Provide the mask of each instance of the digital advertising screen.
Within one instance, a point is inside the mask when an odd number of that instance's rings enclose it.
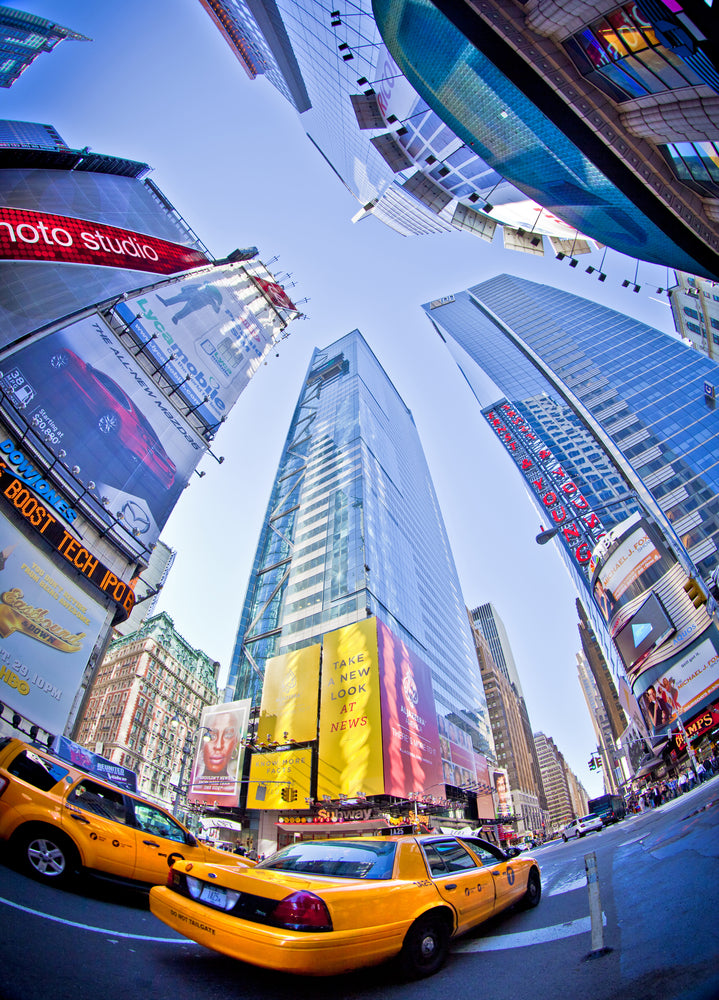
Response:
[[[247,735],[251,702],[248,698],[238,701],[209,706],[203,710],[200,729],[197,734],[196,751],[188,788],[187,802],[233,806],[239,805],[244,757],[244,740]]]
[[[94,483],[93,495],[113,513],[121,517],[129,530],[149,546],[154,543],[207,445],[187,426],[98,315],[83,319],[14,352],[5,358],[0,385],[31,426],[40,434],[53,454],[75,473],[84,484]]]
[[[107,611],[101,604],[89,598],[71,578],[59,571],[39,548],[31,544],[10,521],[0,517],[0,701],[50,733],[59,733],[63,731],[90,655],[107,618]]]
[[[614,637],[614,643],[626,667],[631,668],[647,653],[660,644],[676,630],[656,595],[651,592],[640,606],[629,621],[619,629]]]
[[[655,731],[660,730],[675,721],[677,717],[700,707],[702,702],[719,690],[719,634],[713,625],[711,636],[695,643],[688,653],[684,652],[673,659],[666,668],[643,692],[638,698],[640,707],[647,722]]]
[[[378,619],[378,647],[381,675],[383,745],[385,794],[404,797],[420,792],[440,797],[444,796],[444,782],[435,704],[433,695],[430,669],[396,636]]]
[[[648,590],[674,563],[661,542],[655,538],[644,520],[634,523],[628,527],[624,537],[620,537],[599,559],[592,560],[595,565],[593,580],[593,592],[596,603],[604,619],[610,627],[610,634],[614,634],[621,620],[617,613],[632,600]],[[616,527],[612,533],[619,533]]]
[[[445,717],[439,715],[437,719],[443,768],[443,778],[446,784],[459,788],[472,788],[477,781],[476,768],[476,759],[470,735]]]

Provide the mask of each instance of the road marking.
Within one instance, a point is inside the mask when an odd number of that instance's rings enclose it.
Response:
[[[557,885],[549,890],[545,895],[553,896],[576,890],[582,888],[586,888],[587,884],[586,874],[571,877],[566,883],[559,881]]]
[[[44,912],[35,910],[0,897],[0,903],[32,915],[38,916],[44,920],[48,920],[63,924],[67,926],[85,930],[109,936],[111,938],[121,938],[163,943],[184,944],[192,944],[185,938],[163,938],[122,932],[95,927],[48,914]]]
[[[523,932],[512,933],[489,938],[482,938],[463,942],[451,948],[454,953],[469,953],[489,951],[497,951],[546,943],[585,933],[591,933],[591,922],[590,917],[584,917],[560,924]],[[603,924],[606,925],[606,915],[602,914]]]

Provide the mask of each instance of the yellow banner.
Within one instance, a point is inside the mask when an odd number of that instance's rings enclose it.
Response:
[[[294,809],[307,810],[309,806],[312,752],[310,748],[264,753],[254,753],[251,760],[247,804],[249,809],[281,810]]]
[[[311,741],[317,739],[317,705],[321,646],[317,644],[269,659],[266,664],[262,693],[261,710],[257,740],[260,744],[271,740],[278,743]]]
[[[336,799],[340,796],[375,795],[384,793],[380,687],[376,618],[367,619],[326,634],[323,638],[323,659],[320,702],[320,729],[317,797]]]

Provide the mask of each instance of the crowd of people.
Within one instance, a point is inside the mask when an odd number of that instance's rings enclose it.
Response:
[[[648,808],[655,808],[687,792],[696,786],[719,772],[719,757],[714,754],[697,761],[696,772],[692,766],[681,770],[677,775],[649,783],[629,796],[627,804],[629,812],[640,812]]]

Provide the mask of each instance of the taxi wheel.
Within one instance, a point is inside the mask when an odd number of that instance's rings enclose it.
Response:
[[[450,929],[446,919],[438,915],[428,915],[417,920],[409,929],[406,935],[400,957],[400,964],[405,974],[415,978],[420,978],[432,975],[440,969],[446,960],[449,948]]]
[[[529,873],[526,891],[520,903],[522,909],[528,909],[536,907],[539,903],[541,899],[541,881],[539,873],[536,868],[532,868]]]
[[[568,842],[568,839],[563,833],[562,838],[565,844],[566,843]]]
[[[18,843],[20,864],[25,872],[35,879],[56,885],[66,883],[74,873],[79,864],[79,857],[73,844],[63,834],[51,827],[37,827],[30,832],[21,833]]]

